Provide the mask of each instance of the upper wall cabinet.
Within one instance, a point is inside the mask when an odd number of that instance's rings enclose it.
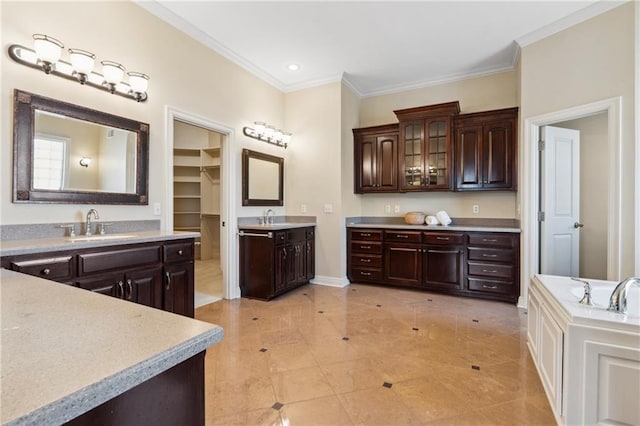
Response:
[[[400,173],[399,186],[400,192],[409,191],[452,190],[453,150],[452,138],[453,132],[453,118],[460,112],[459,103],[455,101],[446,103],[394,111],[400,122],[399,165]]]
[[[357,129],[353,129],[354,139],[354,193],[393,192],[398,192],[398,124],[393,124]]]
[[[516,164],[517,160],[516,152],[517,148],[516,139],[518,107],[456,116],[455,170],[457,191],[498,190],[516,190],[517,182]]]

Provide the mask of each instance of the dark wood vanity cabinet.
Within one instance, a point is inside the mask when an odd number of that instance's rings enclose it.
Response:
[[[446,103],[394,111],[399,120],[400,133],[399,152],[399,167],[400,171],[399,188],[401,192],[412,191],[452,190],[453,164],[453,120],[455,115],[459,113],[459,102]]]
[[[398,124],[394,124],[357,129],[353,129],[354,139],[354,193],[394,192],[398,191]]]
[[[519,294],[519,233],[501,233],[405,230],[370,228],[349,228],[347,232],[348,255],[347,276],[352,283],[367,283],[415,288],[458,295],[517,302]]]
[[[455,151],[456,177],[456,191],[491,190],[516,190],[517,184],[517,153],[517,145],[516,141],[518,108],[506,109],[469,114],[463,114],[456,117],[456,147]]]
[[[261,230],[240,230],[239,260],[240,264],[240,287],[242,296],[257,299],[268,300],[278,295],[307,283],[315,276],[315,231],[313,227],[302,227],[290,229],[273,231]]]
[[[9,269],[76,286],[80,288],[161,309],[190,317],[194,316],[194,290],[193,239],[185,240],[154,242],[72,250],[48,253],[30,254],[3,257],[1,261],[2,267]]]

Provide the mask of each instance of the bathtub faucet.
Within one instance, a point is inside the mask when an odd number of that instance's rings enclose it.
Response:
[[[623,314],[627,314],[627,292],[630,286],[634,284],[640,287],[640,278],[636,277],[632,277],[624,280],[617,285],[611,295],[608,310]]]

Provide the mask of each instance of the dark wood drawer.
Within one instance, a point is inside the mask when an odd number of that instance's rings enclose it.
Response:
[[[514,258],[514,254],[513,250],[509,249],[496,249],[488,248],[468,247],[468,260],[481,260],[486,261],[505,262],[509,263],[513,262]]]
[[[421,242],[421,232],[401,231],[397,231],[387,230],[384,235],[385,241],[402,242],[417,243]]]
[[[41,259],[23,260],[12,261],[10,264],[10,269],[33,276],[41,277],[47,279],[55,280],[70,279],[73,274],[73,256],[60,256],[62,257],[45,258]]]
[[[509,295],[514,293],[514,283],[510,282],[490,280],[472,278],[468,278],[468,290],[473,291],[487,293],[505,294]]]
[[[362,266],[376,268],[380,268],[382,265],[382,256],[378,255],[356,254],[351,255],[351,264],[355,266]]]
[[[274,236],[274,241],[276,245],[284,244],[286,239],[286,235],[285,232],[276,232]]]
[[[296,229],[286,230],[286,241],[288,242],[301,241],[306,240],[306,229],[304,228],[300,228]]]
[[[193,249],[193,243],[176,243],[174,244],[167,244],[163,246],[163,254],[164,262],[170,263],[184,261],[192,260],[194,256]]]
[[[94,253],[78,254],[78,274],[83,275],[98,272],[116,269],[120,269],[161,262],[161,253],[160,246],[146,247],[109,251]],[[181,244],[174,244],[176,246]]]
[[[512,279],[514,274],[513,273],[513,266],[509,265],[495,264],[486,263],[468,262],[468,275],[476,275],[493,277],[506,278]]]
[[[351,230],[351,239],[354,240],[381,241],[382,241],[383,232],[380,230],[372,230],[365,229],[361,230]]]
[[[356,241],[351,243],[352,253],[361,253],[382,254],[382,243],[378,242],[364,242]]]
[[[363,281],[381,281],[383,278],[382,269],[369,269],[353,268],[352,273],[352,277],[354,282]]]
[[[313,240],[315,236],[315,230],[312,228],[306,230],[306,239]]]
[[[430,244],[464,244],[464,233],[442,232],[423,232],[423,242]]]
[[[514,240],[511,234],[495,234],[473,233],[468,234],[469,241],[469,245],[497,246],[508,247],[512,247],[514,244]]]

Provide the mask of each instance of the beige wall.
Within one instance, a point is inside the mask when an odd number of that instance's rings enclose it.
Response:
[[[276,89],[150,14],[132,2],[4,2],[0,3],[1,17],[2,57],[0,138],[2,142],[0,150],[2,198],[0,202],[0,223],[7,224],[63,222],[84,219],[88,206],[82,205],[12,204],[10,191],[12,167],[12,96],[15,88],[145,122],[150,123],[150,147],[149,206],[97,206],[103,220],[141,220],[154,219],[152,206],[154,202],[162,202],[165,208],[165,185],[169,178],[164,174],[167,158],[166,107],[170,106],[234,129],[236,138],[231,148],[234,152],[236,174],[234,181],[237,194],[241,189],[241,149],[245,147],[285,157],[284,150],[244,137],[242,127],[259,120],[278,126],[284,125],[284,95]],[[143,71],[151,76],[148,103],[138,103],[25,67],[12,61],[8,56],[6,47],[13,43],[31,46],[33,33],[45,33],[60,39],[66,46],[86,49],[96,54],[98,60],[108,59],[119,61],[130,70]],[[261,214],[262,208],[241,208],[241,197],[237,196],[237,212],[239,216]]]
[[[580,277],[602,279],[607,279],[607,234],[608,206],[604,201],[608,199],[608,123],[607,113],[603,113],[588,117],[554,124],[554,126],[576,130],[580,131],[580,221],[584,226],[580,232]]]
[[[458,100],[462,113],[474,112],[518,106],[516,71],[511,71],[457,81],[410,91],[362,99],[360,113],[360,127],[398,122],[393,110]],[[396,205],[401,211],[390,215],[401,216],[410,211],[422,211],[430,214],[444,209],[451,217],[506,218],[516,218],[516,192],[471,192],[465,193],[435,192],[433,193],[399,194],[366,194],[360,196],[363,215],[374,216],[389,216],[385,211],[385,206],[390,204],[392,213]],[[478,214],[472,214],[472,206],[478,204],[480,209]]]
[[[342,214],[341,173],[341,129],[340,125],[341,83],[337,82],[331,84],[290,93],[285,96],[286,120],[286,128],[293,133],[295,140],[287,150],[289,164],[285,190],[287,195],[286,212],[290,215],[308,215],[317,217],[316,248],[316,276],[337,278],[346,275],[341,269],[341,258],[335,254],[341,251]],[[324,204],[332,205],[333,213],[324,213]],[[306,204],[307,212],[301,213],[301,204]]]
[[[612,10],[525,47],[521,53],[521,123],[528,118],[618,96],[622,96],[621,119],[622,124],[621,169],[622,176],[621,199],[622,246],[621,250],[622,276],[631,276],[634,270],[634,208],[634,182],[635,178],[634,161],[635,125],[636,113],[634,109],[634,7],[637,2],[630,2]],[[525,151],[521,137],[520,153]]]

